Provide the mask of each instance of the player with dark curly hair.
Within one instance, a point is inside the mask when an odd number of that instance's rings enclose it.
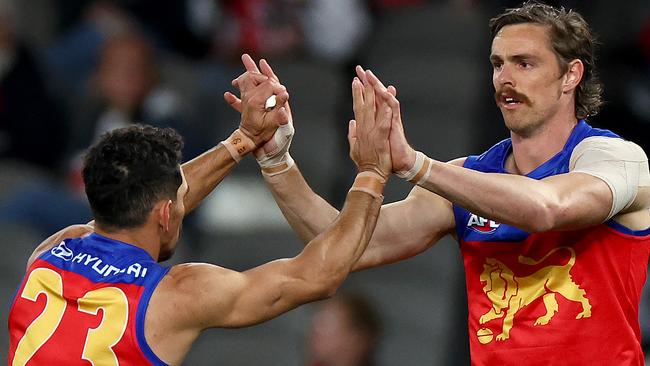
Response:
[[[73,365],[90,363],[96,365],[180,365],[192,344],[203,330],[216,327],[243,327],[263,322],[304,303],[331,296],[345,278],[369,241],[383,197],[384,182],[392,169],[387,139],[390,128],[391,110],[375,113],[374,104],[357,98],[359,126],[359,136],[353,157],[359,166],[359,174],[348,195],[344,209],[335,223],[294,258],[277,260],[244,272],[238,272],[207,263],[187,263],[166,268],[157,263],[172,256],[179,238],[183,217],[197,206],[233,168],[242,157],[255,150],[259,159],[272,160],[283,143],[273,137],[277,128],[288,124],[287,91],[274,80],[261,75],[242,97],[242,117],[240,127],[220,145],[180,166],[182,138],[172,130],[136,125],[105,134],[86,154],[83,174],[86,191],[95,220],[87,225],[71,226],[46,239],[35,251],[27,263],[27,271],[12,304],[9,319],[10,344],[9,365]],[[355,83],[356,95],[360,95],[360,83]]]

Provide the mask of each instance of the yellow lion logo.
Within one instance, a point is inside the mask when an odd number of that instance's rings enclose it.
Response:
[[[569,272],[575,263],[575,251],[569,247],[559,247],[554,249],[538,261],[520,255],[518,259],[521,264],[535,265],[544,261],[555,252],[563,248],[570,252],[572,258],[564,265],[549,265],[528,276],[518,277],[503,263],[493,258],[487,258],[480,280],[485,283],[483,290],[492,303],[491,309],[479,318],[479,323],[484,324],[492,320],[505,317],[503,321],[502,333],[496,337],[497,341],[507,340],[512,327],[515,314],[521,309],[540,297],[542,297],[547,312],[535,321],[534,325],[547,325],[558,310],[558,305],[555,295],[560,294],[568,300],[581,303],[582,310],[575,319],[587,318],[591,316],[591,306],[584,290],[579,287],[573,280]]]

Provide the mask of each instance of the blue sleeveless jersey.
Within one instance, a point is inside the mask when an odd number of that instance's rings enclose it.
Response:
[[[650,230],[632,231],[611,220],[603,224],[581,230],[532,233],[476,215],[454,204],[456,231],[464,261],[469,309],[469,330],[472,364],[477,365],[644,365],[638,317],[640,295],[646,277],[650,247]],[[620,138],[610,131],[593,128],[581,120],[574,129],[563,150],[526,176],[537,180],[569,172],[569,162],[574,148],[584,139],[593,136]],[[504,166],[513,145],[508,138],[495,145],[482,155],[468,157],[463,165],[467,168],[488,173],[506,173]]]
[[[10,346],[9,365],[86,365],[137,365],[166,365],[152,351],[145,340],[144,331],[145,316],[150,298],[156,286],[169,270],[161,266],[144,250],[129,244],[110,239],[94,233],[87,237],[65,240],[39,257],[28,270],[13,302],[9,318]]]

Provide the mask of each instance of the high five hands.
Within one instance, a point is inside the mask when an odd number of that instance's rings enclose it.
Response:
[[[287,94],[286,98],[276,95],[276,109],[280,115],[278,128],[254,153],[259,164],[265,174],[270,175],[279,174],[291,168],[293,162],[288,151],[295,131]],[[281,87],[286,93],[286,88],[280,84],[279,80],[266,60],[261,59],[258,67],[254,61],[248,54],[244,54],[241,59],[246,71],[241,75],[232,81],[232,85],[239,89],[242,99],[229,92],[224,92],[224,99],[236,110],[242,114],[242,123],[246,122],[256,126],[264,125],[264,121],[257,121],[263,115],[257,114],[248,114],[244,117],[244,112],[247,108],[247,101],[245,96],[255,90],[262,84],[267,83]]]
[[[392,173],[409,170],[415,162],[416,152],[409,145],[406,139],[402,123],[399,102],[396,98],[396,89],[392,86],[387,87],[370,71],[357,66],[356,71],[358,77],[353,80],[352,84],[354,119],[350,121],[348,137],[350,145],[350,156],[361,171],[373,171],[386,179]],[[224,100],[242,114],[240,128],[254,136],[259,136],[258,140],[267,141],[254,152],[263,170],[274,174],[288,170],[294,164],[288,152],[294,132],[293,121],[286,90],[266,60],[261,59],[258,66],[249,55],[245,54],[241,58],[246,71],[231,83],[241,92],[241,100],[231,92],[224,93]],[[276,106],[270,113],[264,109],[262,100],[270,91],[276,94]],[[270,135],[268,127],[276,123],[279,128]]]
[[[391,110],[390,132],[389,139],[392,167],[392,172],[396,173],[409,170],[414,165],[416,157],[416,152],[407,142],[405,135],[401,117],[400,104],[396,97],[397,91],[393,85],[386,87],[371,70],[364,70],[361,66],[357,66],[355,70],[359,79],[365,84],[371,85],[374,91],[376,103],[379,108],[389,107]]]

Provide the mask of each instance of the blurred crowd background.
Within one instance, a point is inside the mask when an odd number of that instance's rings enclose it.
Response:
[[[0,263],[0,313],[5,324],[0,332],[0,359],[7,359],[7,311],[31,250],[47,236],[65,226],[91,220],[80,176],[80,156],[103,132],[135,122],[174,127],[186,137],[185,159],[190,159],[225,138],[238,124],[239,118],[222,99],[223,92],[233,89],[229,82],[243,71],[239,58],[243,52],[268,60],[289,90],[297,133],[290,151],[312,188],[339,208],[354,177],[354,167],[347,155],[347,121],[352,117],[350,83],[358,63],[397,87],[407,135],[413,146],[439,161],[479,153],[508,135],[494,102],[489,60],[490,38],[486,22],[505,8],[519,5],[520,1],[429,0],[0,0],[0,237],[3,258]],[[402,263],[353,274],[336,300],[302,307],[265,324],[248,329],[208,331],[196,344],[185,365],[462,365],[468,363],[464,277],[457,243],[447,237],[427,252]],[[207,261],[242,271],[275,258],[295,255],[302,247],[268,194],[254,159],[246,159],[187,220],[179,251],[170,264],[186,261]],[[650,3],[646,0],[548,1],[578,10],[585,16],[602,43],[598,65],[605,86],[606,106],[590,123],[610,129],[650,150]],[[404,198],[411,187],[393,178],[386,191],[386,203]],[[645,294],[641,311],[645,343],[650,345],[650,294]]]

